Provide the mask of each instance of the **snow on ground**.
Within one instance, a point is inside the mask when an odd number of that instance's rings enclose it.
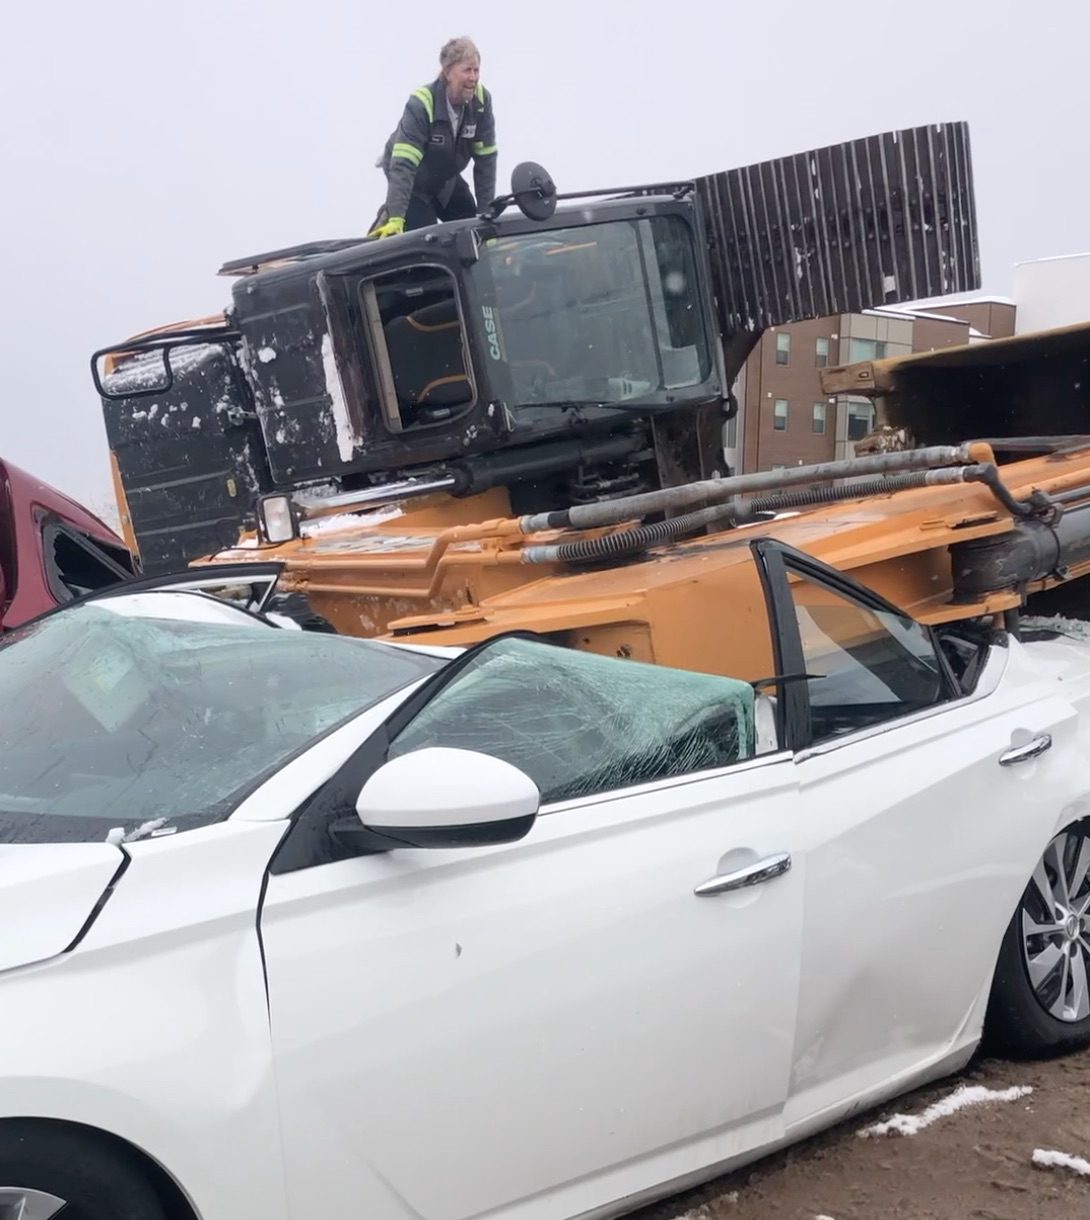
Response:
[[[919,1115],[894,1114],[890,1119],[862,1129],[858,1133],[861,1138],[883,1136],[893,1133],[909,1136],[915,1135],[938,1120],[952,1115],[965,1107],[996,1102],[1011,1102],[1033,1093],[1032,1086],[1016,1086],[1001,1090],[995,1090],[982,1086],[969,1086],[963,1085],[947,1096],[929,1106]]]
[[[1070,1170],[1078,1175],[1090,1177],[1090,1162],[1083,1158],[1062,1152],[1053,1150],[1035,1149],[1032,1155],[1032,1163],[1039,1168],[1061,1168]]]
[[[739,1191],[730,1191],[711,1203],[703,1203],[677,1217],[676,1220],[714,1220],[718,1213],[719,1205],[724,1204],[731,1206],[737,1204],[739,1197]]]

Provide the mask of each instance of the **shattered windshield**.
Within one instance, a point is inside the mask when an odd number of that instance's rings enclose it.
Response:
[[[505,369],[510,381],[509,401],[514,405],[609,404],[676,400],[708,379],[711,367],[695,267],[692,229],[679,216],[663,215],[493,239],[483,245],[477,273],[487,275],[494,305],[484,306],[482,348]]]
[[[226,817],[243,794],[301,749],[376,702],[443,665],[442,661],[382,644],[326,634],[276,629],[238,610],[216,605],[198,621],[177,615],[178,599],[199,609],[211,599],[176,592],[132,595],[74,606],[0,638],[0,842],[95,841],[117,828],[127,833],[152,822],[167,833]]]

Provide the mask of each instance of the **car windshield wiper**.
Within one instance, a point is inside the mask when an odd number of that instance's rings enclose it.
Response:
[[[171,834],[175,833],[177,828],[168,826],[168,820],[165,816],[144,822],[132,830],[126,832],[123,827],[115,827],[108,832],[105,842],[116,845],[137,841],[148,837]]]

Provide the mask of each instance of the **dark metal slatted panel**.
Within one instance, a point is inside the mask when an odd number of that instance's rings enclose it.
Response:
[[[726,334],[979,288],[980,276],[968,124],[954,123],[887,133],[697,179],[697,192],[712,246],[712,265],[721,324]]]

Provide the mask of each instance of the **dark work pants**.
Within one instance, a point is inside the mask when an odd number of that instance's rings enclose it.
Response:
[[[470,189],[464,179],[459,176],[456,180],[454,189],[448,201],[444,206],[437,198],[421,196],[414,193],[410,199],[405,218],[405,231],[410,231],[445,221],[473,218],[476,214],[476,205]]]

